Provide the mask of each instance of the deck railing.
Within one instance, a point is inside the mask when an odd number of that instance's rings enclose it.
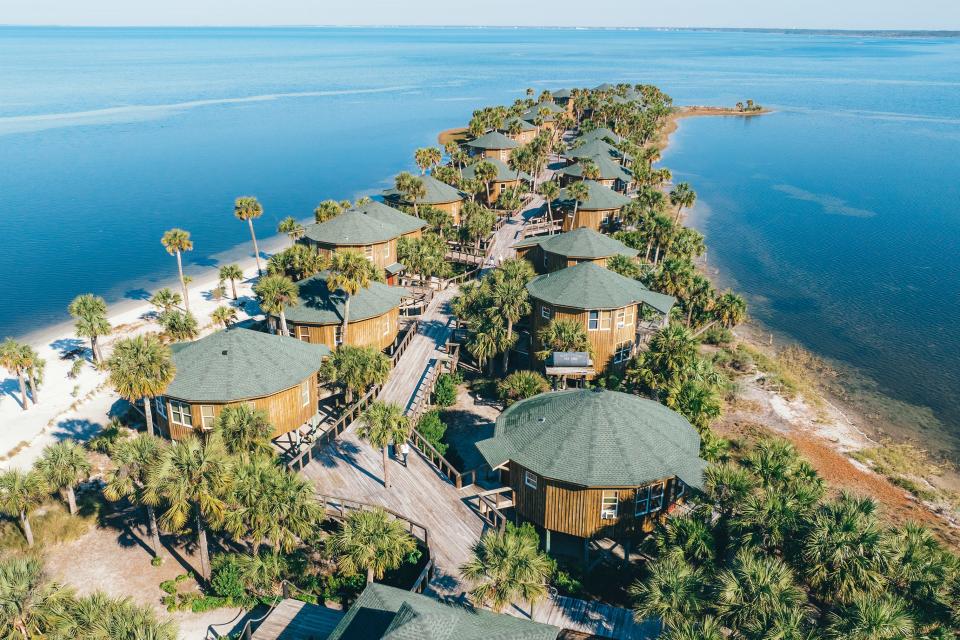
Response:
[[[547,220],[547,221],[529,223],[523,227],[522,237],[526,238],[539,235],[546,233],[553,233],[562,230],[562,221]]]
[[[500,532],[504,531],[508,519],[500,510],[501,507],[506,508],[514,505],[514,496],[512,487],[501,487],[499,488],[482,492],[477,494],[478,504],[478,512],[481,518]],[[504,495],[509,493],[509,498]]]
[[[391,366],[396,366],[397,362],[406,350],[414,336],[418,333],[419,327],[419,320],[414,320],[408,327],[406,333],[394,349],[391,355]]]
[[[293,471],[300,471],[313,460],[316,451],[336,438],[353,423],[378,396],[382,389],[381,385],[375,385],[370,389],[354,404],[346,408],[339,418],[332,424],[330,428],[318,434],[311,434],[313,441],[308,443],[306,448],[286,463],[287,468]]]

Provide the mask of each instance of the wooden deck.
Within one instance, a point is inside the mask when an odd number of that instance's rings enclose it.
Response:
[[[258,626],[251,636],[251,640],[317,640],[325,638],[329,635],[344,616],[345,612],[305,603],[298,600],[288,598],[281,601]]]
[[[547,602],[537,605],[534,609],[534,620],[543,623],[570,630],[606,638],[630,640],[651,640],[659,636],[659,623],[655,621],[636,622],[630,610],[593,601],[589,602],[562,596],[557,596]],[[520,616],[516,609],[508,612]]]

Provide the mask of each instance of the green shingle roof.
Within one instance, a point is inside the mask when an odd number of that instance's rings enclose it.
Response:
[[[489,465],[498,466],[509,460],[545,477],[588,487],[616,487],[639,486],[661,479],[675,476],[691,487],[702,488],[705,462],[699,458],[700,436],[687,420],[677,413],[654,401],[629,394],[614,391],[577,389],[540,394],[510,406],[497,419],[493,437],[478,442],[476,446]]]
[[[488,162],[494,165],[497,169],[497,175],[494,181],[512,181],[517,180],[517,171],[513,170],[504,162],[496,158],[484,158],[479,162]],[[468,165],[462,169],[464,178],[469,179],[474,178],[478,162]],[[529,181],[533,179],[526,172],[520,171],[518,178]]]
[[[587,200],[579,204],[579,210],[591,211],[620,209],[632,200],[628,197],[592,180],[581,181],[588,186],[588,196]],[[557,207],[573,209],[575,201],[569,194],[568,189],[562,189],[555,203]]]
[[[494,150],[509,149],[513,149],[521,146],[516,141],[497,131],[491,131],[465,144],[468,146],[479,149],[490,149]]]
[[[384,223],[393,225],[398,228],[401,234],[409,233],[427,226],[427,222],[421,219],[402,212],[379,201],[371,200],[365,204],[355,208],[365,214]]]
[[[392,224],[384,222],[376,217],[367,215],[355,209],[349,209],[322,223],[307,224],[305,231],[304,238],[317,243],[339,246],[364,245],[386,242],[401,235],[401,230]]]
[[[608,139],[617,142],[619,138],[614,131],[605,127],[601,127],[596,129],[585,132],[576,137],[586,143],[591,141]]]
[[[325,325],[343,323],[344,297],[341,292],[329,292],[326,279],[329,273],[325,271],[298,282],[300,302],[286,310],[285,315],[290,322]],[[350,309],[350,322],[380,316],[399,305],[402,298],[410,295],[407,289],[372,281],[368,287],[351,296]]]
[[[544,121],[553,121],[556,115],[566,111],[561,107],[552,102],[543,102],[536,104],[521,115],[524,120],[531,122],[538,116],[541,108],[545,108],[550,112],[544,116]]]
[[[608,83],[603,83],[593,88],[593,91],[611,91],[616,89],[615,85]]]
[[[618,309],[637,303],[643,303],[655,309],[661,313],[668,314],[675,301],[673,297],[651,291],[638,281],[624,276],[591,262],[584,262],[579,264],[536,277],[527,284],[527,289],[531,297],[549,304],[583,310]]]
[[[503,125],[500,127],[499,131],[503,132],[507,132],[514,121],[519,122],[521,131],[531,131],[536,130],[536,127],[525,120],[514,116],[505,120]]]
[[[600,179],[607,180],[620,180],[628,184],[633,179],[631,173],[617,162],[611,159],[609,155],[605,154],[601,154],[586,158],[579,155],[579,161],[560,170],[560,174],[579,178],[583,176],[583,161],[588,160],[593,162],[597,167],[600,173]]]
[[[514,247],[523,246],[539,245],[542,250],[569,258],[599,259],[617,255],[623,255],[631,258],[638,255],[639,251],[631,248],[616,239],[587,227],[583,227],[557,235],[532,238],[514,245]]]
[[[606,156],[610,158],[619,158],[621,154],[614,146],[601,139],[592,139],[577,147],[569,149],[564,155],[569,158],[577,159],[584,158],[591,158],[599,156]]]
[[[320,368],[322,358],[330,354],[330,349],[323,345],[309,344],[296,339],[236,327],[218,331],[196,341],[178,343],[171,346],[176,374],[164,395],[191,402],[230,402],[273,395],[297,385]]]
[[[424,595],[374,583],[368,585],[349,609],[327,640],[555,640],[561,630],[556,627],[489,611],[442,603]]]
[[[553,91],[551,94],[553,98],[569,98],[573,95],[569,89],[560,89],[556,91]]]
[[[417,199],[417,204],[428,204],[428,205],[449,203],[463,200],[465,196],[460,191],[449,185],[429,175],[418,176],[424,184],[426,191],[426,196],[422,198]],[[384,191],[384,196],[390,200],[405,201],[406,197],[394,188]]]

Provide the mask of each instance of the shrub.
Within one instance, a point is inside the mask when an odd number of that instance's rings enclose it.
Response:
[[[233,598],[241,598],[247,595],[238,556],[234,554],[222,554],[214,557],[212,564],[212,576],[210,586],[214,593],[222,597]]]
[[[721,326],[714,326],[707,330],[703,335],[702,340],[705,344],[716,345],[726,345],[732,343],[733,339],[733,333],[728,329]]]
[[[177,582],[174,580],[166,580],[161,582],[159,586],[161,590],[168,594],[175,594],[177,591]]]
[[[159,567],[162,566],[163,562],[163,558],[159,556],[155,556],[151,561],[151,565],[155,567]]]
[[[456,403],[457,395],[457,387],[462,380],[459,374],[451,374],[443,373],[438,378],[434,390],[434,401],[436,405],[442,408],[450,407]]]
[[[440,417],[439,411],[434,410],[426,413],[421,417],[417,425],[417,430],[442,456],[447,453],[448,445],[442,441],[447,427]]]

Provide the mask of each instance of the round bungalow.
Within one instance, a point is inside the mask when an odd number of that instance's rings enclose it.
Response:
[[[552,92],[551,96],[554,103],[563,108],[569,113],[573,114],[573,93],[568,89],[563,88]]]
[[[537,131],[537,127],[519,117],[513,116],[505,120],[503,124],[498,130],[513,140],[520,144],[527,144],[535,138]],[[517,133],[511,135],[510,131],[516,129]]]
[[[526,172],[513,170],[506,163],[496,158],[488,157],[481,160],[491,164],[497,168],[497,174],[490,182],[490,201],[487,203],[492,206],[499,198],[501,192],[506,188],[514,188],[518,186],[521,180],[532,182],[532,178]],[[465,166],[462,172],[464,179],[474,179],[476,176],[476,169],[479,162]]]
[[[619,142],[621,139],[614,131],[606,127],[601,127],[582,133],[575,139],[584,144],[596,141],[600,141],[612,144]]]
[[[514,507],[520,517],[545,529],[548,548],[551,531],[586,539],[598,536],[621,538],[652,529],[654,520],[683,498],[690,487],[702,489],[704,462],[699,456],[700,436],[685,418],[655,401],[624,393],[602,390],[575,389],[541,394],[509,406],[497,419],[493,437],[477,442],[476,447],[492,469],[503,469],[504,480],[514,490]]]
[[[578,161],[559,170],[561,184],[566,186],[576,181],[584,179],[585,167],[590,164],[597,169],[596,181],[604,186],[619,192],[625,192],[633,182],[633,174],[618,162],[612,159],[609,154],[602,153],[588,157],[580,156]]]
[[[592,180],[581,181],[588,187],[588,194],[586,200],[578,203],[569,193],[567,189],[563,189],[557,199],[553,204],[555,217],[559,214],[562,218],[562,231],[566,232],[577,228],[586,227],[599,231],[615,229],[619,225],[620,219],[620,212],[624,206],[632,202],[630,198]]]
[[[543,120],[543,128],[553,131],[555,127],[555,121],[559,115],[565,113],[565,109],[552,102],[539,102],[519,116],[524,120],[533,124],[537,118],[542,116]],[[541,110],[546,112],[541,114]]]
[[[557,319],[574,320],[586,329],[592,352],[593,373],[577,372],[589,378],[612,366],[622,366],[632,357],[643,338],[667,319],[675,301],[673,297],[648,290],[643,284],[590,262],[583,263],[535,277],[526,285],[532,303],[531,324],[532,343],[535,351],[544,349],[536,337],[540,329]],[[651,315],[660,319],[650,322],[643,320]]]
[[[512,150],[519,147],[520,143],[498,131],[491,131],[471,141],[464,143],[468,148],[471,155],[475,156],[479,155],[489,158],[494,158],[503,162],[508,160]]]
[[[591,262],[601,267],[606,267],[608,258],[619,254],[634,261],[640,252],[615,239],[585,226],[568,232],[555,235],[527,238],[513,245],[518,257],[527,259],[538,273],[548,273],[585,262]]]
[[[466,195],[455,188],[429,175],[423,175],[419,177],[425,187],[426,195],[416,199],[416,206],[427,205],[449,212],[455,225],[460,226],[460,214]],[[399,203],[413,206],[415,202],[407,200],[407,196],[394,188],[384,192],[384,198],[391,203]]]
[[[289,338],[238,327],[217,332],[195,341],[172,344],[172,358],[176,371],[175,377],[163,394],[154,400],[159,426],[175,440],[212,429],[217,415],[227,406],[247,403],[266,412],[274,429],[273,438],[294,430],[313,419],[318,411],[317,376],[323,358],[330,355],[330,349],[323,345],[312,345]]]
[[[564,155],[570,164],[582,159],[587,158],[591,159],[598,156],[605,156],[614,161],[619,162],[622,155],[620,151],[606,140],[594,138],[586,141],[582,144],[568,150]]]
[[[346,296],[340,291],[330,291],[327,285],[328,272],[323,272],[298,282],[299,302],[285,310],[285,317],[291,336],[312,344],[321,344],[333,349],[344,343],[355,346],[374,346],[382,351],[395,343],[399,330],[399,309],[402,299],[410,295],[407,289],[376,282],[349,297],[349,314],[346,337],[343,333],[343,322],[346,311]]]

